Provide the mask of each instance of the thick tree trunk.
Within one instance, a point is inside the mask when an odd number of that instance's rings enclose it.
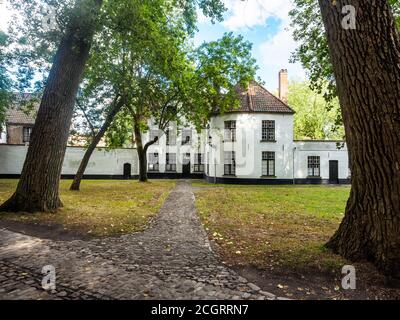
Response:
[[[389,278],[400,278],[400,41],[388,3],[382,0],[339,0],[335,2],[331,0],[319,0],[328,40],[331,57],[334,69],[346,133],[346,137],[351,161],[352,187],[344,218],[339,228],[327,245],[336,252],[351,260],[366,259],[374,263]],[[345,5],[353,5],[356,10],[356,29],[344,29],[341,24],[343,18],[342,9]]]
[[[85,153],[78,170],[70,187],[70,191],[79,191],[81,182],[85,171],[88,164],[91,156],[93,152],[109,127],[117,114],[121,109],[123,105],[122,102],[116,102],[112,108],[107,115],[106,119],[102,126],[90,144],[88,148]]]
[[[138,120],[134,120],[134,130],[136,146],[138,155],[139,165],[139,181],[142,182],[146,182],[148,181],[147,170],[147,151],[149,147],[158,141],[158,136],[157,138],[153,140],[148,142],[143,146],[142,137],[139,122]]]
[[[76,17],[72,17],[67,30],[60,44],[52,66],[35,123],[30,144],[17,189],[13,196],[0,207],[0,211],[25,211],[29,212],[42,211],[54,211],[62,205],[59,199],[59,181],[68,138],[75,99],[83,71],[88,58],[95,28],[95,20],[99,14],[102,0],[87,0],[85,1],[78,1],[75,9],[79,13]]]
[[[146,182],[148,181],[147,170],[147,157],[146,153],[143,148],[138,148],[137,151],[138,151],[139,167],[139,181],[142,182]]]
[[[147,174],[147,149],[143,145],[141,131],[140,126],[138,121],[134,120],[135,121],[134,126],[134,132],[137,151],[138,155],[139,165],[139,181],[142,182],[147,182],[148,179]]]

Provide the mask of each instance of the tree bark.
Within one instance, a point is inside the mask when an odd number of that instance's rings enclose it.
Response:
[[[148,181],[147,170],[147,151],[149,147],[158,141],[158,137],[157,137],[153,140],[148,142],[144,145],[143,146],[141,131],[139,123],[139,121],[134,120],[134,130],[136,146],[138,155],[139,165],[139,181],[142,182],[146,182]]]
[[[81,78],[89,53],[96,25],[95,21],[99,14],[103,0],[86,0],[78,1],[75,10],[80,13],[71,18],[67,29],[62,39],[52,65],[36,120],[27,154],[17,189],[13,196],[0,207],[0,211],[20,211],[35,212],[54,211],[62,205],[59,196],[59,181],[68,138],[76,95]]]
[[[147,155],[144,149],[142,148],[138,148],[137,150],[138,154],[139,164],[139,178],[138,178],[140,182],[146,182],[148,181],[147,170]]]
[[[389,5],[385,0],[336,0],[319,0],[322,15],[324,22],[339,95],[345,128],[352,176],[352,187],[344,218],[339,228],[327,245],[335,252],[353,261],[365,259],[373,263],[390,279],[400,279],[400,41]],[[341,24],[343,18],[342,9],[345,5],[353,5],[356,10],[356,29],[344,29]]]
[[[117,114],[121,109],[124,104],[120,101],[114,104],[114,105],[107,115],[106,119],[102,126],[90,144],[84,155],[77,172],[71,185],[70,188],[71,191],[79,191],[81,182],[85,171],[88,164],[91,156],[93,152],[109,127]]]

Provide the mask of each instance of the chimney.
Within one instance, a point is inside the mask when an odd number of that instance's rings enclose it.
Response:
[[[281,69],[279,73],[279,97],[283,102],[287,103],[288,101],[288,73],[287,69]]]

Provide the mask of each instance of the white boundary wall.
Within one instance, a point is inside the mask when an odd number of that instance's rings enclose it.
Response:
[[[108,151],[103,148],[94,150],[85,173],[86,175],[123,175],[124,164],[128,163],[131,164],[131,175],[138,175],[138,166],[137,153],[135,149],[117,149]],[[21,173],[28,146],[14,145],[0,145],[0,174],[19,174]],[[86,150],[85,148],[75,147],[67,147],[66,154],[63,165],[62,174],[67,175],[71,175],[75,174],[83,157]]]

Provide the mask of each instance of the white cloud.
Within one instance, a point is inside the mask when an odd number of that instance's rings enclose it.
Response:
[[[259,25],[265,25],[268,18],[279,18],[285,25],[289,21],[288,13],[292,7],[291,1],[289,0],[223,0],[228,10],[227,18],[223,23],[224,26],[230,30],[236,30],[244,28],[250,28]]]
[[[296,49],[297,45],[292,36],[292,32],[290,29],[290,21],[289,12],[293,7],[292,0],[223,0],[228,10],[222,23],[225,28],[231,31],[246,32],[246,29],[250,29],[257,26],[266,26],[268,18],[273,18],[277,20],[279,24],[278,32],[271,37],[271,32],[265,28],[265,41],[261,42],[255,47],[258,62],[260,69],[258,73],[266,83],[266,87],[272,90],[276,90],[278,83],[278,71],[283,68],[288,69],[290,79],[306,79],[305,71],[299,63],[293,64],[289,63],[291,53]],[[209,19],[199,11],[198,18],[200,23],[209,23]],[[263,32],[258,30],[257,32]]]
[[[0,0],[0,30],[5,31],[7,31],[7,27],[10,17],[11,19],[11,14],[9,10],[7,8],[7,1],[2,1]]]
[[[207,23],[211,22],[209,18],[208,17],[204,15],[203,11],[201,9],[197,9],[197,22],[201,24],[206,23]]]
[[[259,49],[261,58],[259,62],[261,67],[261,71],[265,70],[271,77],[268,76],[266,80],[268,87],[273,88],[277,86],[278,73],[280,69],[288,69],[289,78],[305,79],[306,75],[304,70],[300,64],[298,63],[293,64],[289,62],[291,54],[296,48],[298,46],[292,37],[292,32],[286,28],[282,28],[279,32],[269,40],[259,45]]]
[[[283,68],[288,69],[289,77],[303,79],[305,78],[305,71],[299,63],[293,64],[289,63],[291,53],[296,49],[297,45],[292,37],[292,33],[290,29],[290,23],[289,12],[293,7],[292,0],[224,0],[226,6],[228,10],[226,19],[222,24],[228,29],[234,31],[238,31],[251,28],[257,26],[265,26],[269,18],[277,19],[280,23],[278,32],[267,40],[258,45],[259,57],[258,62],[260,66],[259,74],[266,82],[266,86],[270,88],[276,88],[279,70]]]

